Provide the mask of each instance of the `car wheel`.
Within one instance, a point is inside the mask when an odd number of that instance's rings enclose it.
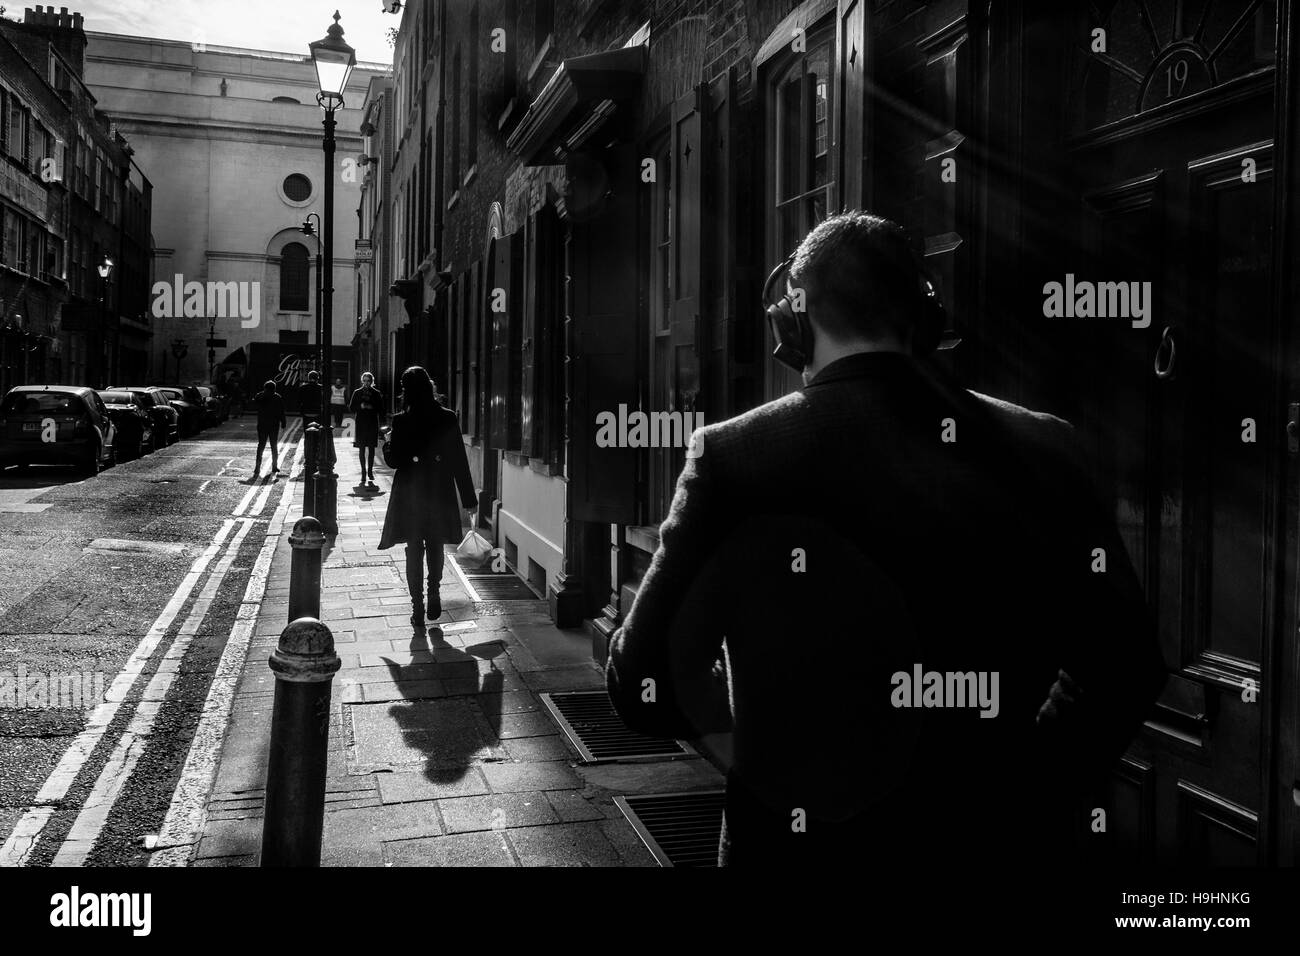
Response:
[[[101,452],[101,448],[97,441],[94,445],[89,446],[86,461],[83,462],[81,470],[86,477],[94,477],[100,472]]]

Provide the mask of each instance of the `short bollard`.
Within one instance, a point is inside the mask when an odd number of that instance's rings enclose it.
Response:
[[[321,522],[323,530],[328,534],[338,534],[337,515],[337,475],[334,470],[336,456],[333,431],[327,426],[321,429],[318,456],[318,472],[315,478],[315,493],[316,509],[313,513]]]
[[[315,515],[317,510],[316,501],[316,476],[320,447],[320,438],[321,430],[319,425],[313,422],[305,428],[304,480],[303,510],[305,515]]]
[[[277,649],[268,662],[276,676],[260,865],[264,867],[317,867],[320,863],[323,826],[331,690],[333,675],[341,666],[329,628],[318,620],[307,618],[292,621],[282,632]]]
[[[289,537],[292,554],[288,617],[290,622],[303,618],[319,618],[321,610],[321,590],[323,551],[326,541],[319,522],[315,517],[307,516],[297,521]]]

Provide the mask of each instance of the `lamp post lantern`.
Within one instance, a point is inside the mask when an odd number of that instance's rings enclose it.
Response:
[[[355,50],[343,40],[344,32],[340,24],[340,14],[336,11],[333,24],[328,28],[326,37],[309,45],[318,78],[318,103],[325,112],[323,145],[325,164],[324,214],[322,218],[321,327],[322,376],[325,383],[321,391],[322,448],[316,488],[317,494],[316,515],[326,533],[338,533],[336,512],[337,476],[333,472],[334,455],[332,426],[329,414],[329,391],[327,383],[332,379],[332,330],[334,179],[336,111],[345,106],[344,97],[349,79],[356,62]]]

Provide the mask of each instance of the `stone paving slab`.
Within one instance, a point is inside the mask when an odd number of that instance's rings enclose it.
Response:
[[[412,628],[404,582],[404,547],[377,550],[387,498],[345,493],[360,475],[352,456],[340,455],[339,535],[326,553],[320,615],[333,631],[342,666],[332,685],[322,866],[656,866],[655,861],[613,803],[613,795],[722,787],[722,777],[703,759],[584,766],[538,699],[541,692],[603,689],[603,672],[590,658],[590,640],[583,632],[554,629],[545,601],[472,601],[448,562],[441,586],[444,611],[436,628]],[[201,839],[193,849],[191,866],[256,866],[259,858],[266,768],[275,681],[265,662],[287,621],[290,551],[281,547],[276,552],[248,659],[241,675]],[[378,480],[386,493],[392,474],[381,466]]]

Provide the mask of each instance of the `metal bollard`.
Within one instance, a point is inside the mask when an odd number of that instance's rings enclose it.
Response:
[[[337,475],[334,471],[336,456],[333,441],[334,436],[331,427],[325,426],[320,429],[320,442],[317,461],[318,467],[314,485],[316,508],[313,513],[321,522],[323,530],[328,534],[338,534],[337,515]]]
[[[292,555],[288,618],[290,622],[303,618],[319,618],[321,609],[321,590],[323,551],[326,541],[319,522],[315,517],[306,516],[297,521],[289,537]]]
[[[317,509],[315,489],[320,445],[320,425],[313,423],[305,427],[304,493],[303,502],[303,510],[305,515],[315,515]]]
[[[332,678],[341,666],[329,628],[314,618],[302,618],[289,623],[282,633],[276,650],[268,662],[276,676],[260,865],[264,867],[319,867],[322,841]]]

